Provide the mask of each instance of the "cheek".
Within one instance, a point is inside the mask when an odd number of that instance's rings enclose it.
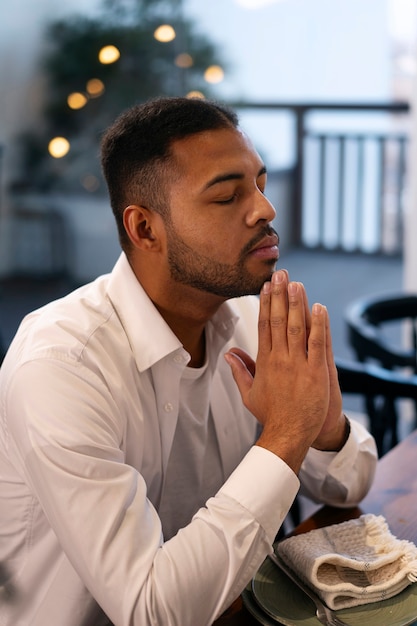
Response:
[[[205,215],[199,214],[195,211],[191,212],[177,209],[173,223],[175,234],[188,247],[194,250],[203,256],[231,263],[239,259],[240,254],[247,241],[230,214],[224,211],[206,213]]]
[[[212,257],[220,252],[223,258],[227,258],[234,259],[240,251],[242,244],[231,226],[225,222],[216,222],[212,221],[200,224],[194,229],[187,234],[187,241],[193,243],[194,247],[198,244],[200,252]]]

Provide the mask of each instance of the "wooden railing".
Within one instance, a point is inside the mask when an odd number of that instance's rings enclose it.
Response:
[[[292,205],[289,209],[292,219],[290,236],[293,244],[315,248],[379,254],[401,255],[406,171],[406,155],[408,132],[396,129],[398,116],[408,115],[411,106],[406,102],[364,103],[262,103],[239,102],[232,105],[238,110],[289,111],[294,115],[294,163],[290,170],[292,181]],[[388,120],[392,122],[389,129],[381,133],[370,130],[355,132],[343,128],[339,131],[314,131],[309,121],[310,114],[318,112],[353,114],[386,114]]]

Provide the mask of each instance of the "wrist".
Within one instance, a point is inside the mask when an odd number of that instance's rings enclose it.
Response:
[[[341,414],[336,427],[331,431],[321,434],[314,443],[312,447],[319,450],[326,451],[339,452],[345,445],[349,437],[351,428],[350,427],[350,421],[344,413]]]
[[[309,444],[292,437],[287,438],[287,437],[281,435],[279,438],[272,436],[271,437],[265,428],[256,442],[257,445],[266,449],[275,454],[290,467],[297,476],[309,448]]]

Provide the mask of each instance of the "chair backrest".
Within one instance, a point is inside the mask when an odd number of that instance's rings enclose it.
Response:
[[[346,310],[345,318],[347,323],[348,341],[355,352],[359,361],[363,362],[373,360],[379,363],[385,368],[390,369],[412,367],[414,372],[417,372],[417,295],[403,293],[365,298],[354,301]],[[387,341],[382,331],[383,323],[398,321],[407,321],[411,330],[411,341],[409,346],[393,345]]]
[[[398,426],[397,399],[412,399],[417,405],[417,375],[404,375],[399,372],[394,371],[369,363],[354,362],[336,359],[339,381],[342,394],[354,394],[363,396],[365,412],[369,420],[369,429],[375,439],[380,457],[398,443]]]
[[[395,381],[394,372],[401,370],[403,381],[403,397],[415,398],[414,422],[417,427],[417,403],[416,396],[406,393],[408,379],[413,391],[414,377],[417,372],[417,295],[403,292],[369,297],[356,300],[347,308],[345,316],[349,343],[353,349],[359,362],[376,364],[385,369],[385,386],[378,392],[378,383],[374,376],[368,376],[365,382],[365,408],[370,420],[370,429],[376,440],[378,448],[381,454],[398,443],[398,427],[399,417],[396,400],[401,394],[396,395],[395,390],[401,391],[400,380]],[[396,324],[400,333],[393,342],[387,340],[387,330]],[[407,339],[406,331],[410,332],[411,340]],[[384,378],[382,371],[376,378]],[[394,376],[389,376],[390,371]]]
[[[392,399],[405,398],[417,399],[417,376],[405,376],[399,373],[371,364],[349,361],[336,358],[336,366],[338,371],[339,381],[342,393],[379,396]]]

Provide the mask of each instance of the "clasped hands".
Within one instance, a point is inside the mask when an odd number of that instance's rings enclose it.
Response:
[[[265,283],[261,292],[258,331],[259,344],[256,362],[241,348],[231,348],[225,356],[230,366],[244,404],[263,425],[262,433],[256,443],[279,455],[297,474],[310,445],[322,450],[339,450],[345,442],[349,428],[342,412],[342,399],[332,349],[330,326],[327,310],[322,304],[314,304],[310,312],[305,288],[301,283],[289,282],[287,270],[280,270],[273,273],[271,280]]]

